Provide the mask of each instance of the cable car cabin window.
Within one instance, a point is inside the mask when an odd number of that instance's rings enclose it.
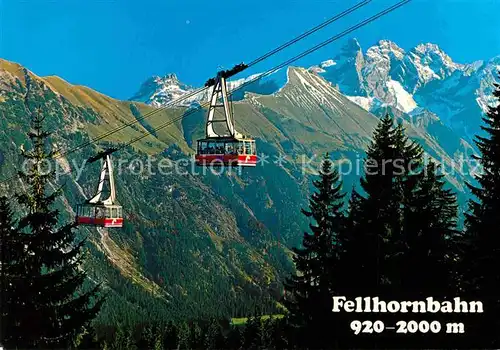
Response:
[[[244,150],[243,143],[243,141],[239,141],[238,144],[237,153],[239,154],[243,154]]]
[[[199,142],[198,145],[198,153],[202,154],[206,154],[208,150],[207,147],[207,142]]]
[[[92,215],[96,218],[103,218],[105,214],[104,209],[104,208],[99,207],[95,207],[94,215]]]
[[[214,152],[214,146],[212,142],[207,142],[206,145],[205,154],[213,154]]]
[[[222,142],[209,141],[207,144],[206,152],[203,154],[223,154],[224,152],[224,143]]]
[[[117,212],[118,218],[122,218],[122,207],[118,207],[117,210]]]
[[[86,217],[90,217],[91,215],[91,208],[87,206],[80,206],[78,210],[78,215],[81,216]]]
[[[216,145],[216,152],[214,153],[219,154],[224,154],[225,152],[225,144],[222,142],[217,142]]]
[[[229,142],[225,144],[225,154],[232,154],[230,155],[236,154],[236,147],[235,143],[231,142]]]
[[[111,208],[111,214],[110,218],[117,218],[117,208]]]
[[[249,143],[251,148],[250,153],[246,153],[248,154],[255,155],[256,153],[255,141],[250,141],[247,143]]]
[[[245,154],[248,155],[252,154],[252,147],[251,142],[247,141],[244,142],[245,150]]]

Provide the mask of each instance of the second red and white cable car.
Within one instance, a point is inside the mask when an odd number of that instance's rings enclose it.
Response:
[[[96,194],[92,199],[88,200],[84,203],[77,205],[76,212],[76,223],[79,225],[88,225],[109,228],[119,228],[123,227],[123,218],[122,207],[116,203],[116,193],[113,175],[113,172],[110,153],[111,154],[113,150],[109,150],[89,160],[90,163],[98,159],[102,159],[101,175]],[[108,182],[110,195],[107,199],[101,200],[105,182]]]

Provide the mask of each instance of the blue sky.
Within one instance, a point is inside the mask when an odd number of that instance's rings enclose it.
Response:
[[[126,99],[133,95],[149,76],[175,72],[181,81],[193,85],[201,85],[221,67],[228,68],[243,61],[248,62],[357,2],[353,0],[255,0],[249,1],[221,0],[217,1],[195,0],[142,1],[110,0],[0,0],[0,57],[20,63],[40,76],[57,75],[74,84],[86,85],[116,98]],[[405,49],[409,49],[422,42],[438,43],[456,62],[466,63],[481,59],[487,59],[500,54],[500,29],[496,21],[500,12],[500,0],[414,0],[402,8],[350,35],[357,38],[364,49],[382,39],[392,40]],[[255,66],[252,73],[266,70],[309,47],[332,36],[399,0],[373,0],[370,4],[297,45]],[[296,65],[309,66],[334,56],[343,39],[301,60]]]

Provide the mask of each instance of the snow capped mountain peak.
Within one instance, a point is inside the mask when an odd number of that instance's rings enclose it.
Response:
[[[158,81],[163,81],[163,84],[169,83],[181,85],[181,84],[176,74],[172,73],[168,73],[170,74],[166,74],[163,78],[157,76],[156,79]]]
[[[304,68],[298,67],[289,67],[287,71],[288,80],[285,86],[280,91],[275,94],[278,96],[286,96],[288,99],[304,106],[315,108],[319,105],[330,105],[335,102],[340,102],[339,97],[340,93],[332,87],[332,84],[313,72]]]
[[[443,52],[438,45],[431,43],[424,43],[420,44],[415,47],[415,51],[417,51],[423,54],[425,54],[430,51],[433,52]]]
[[[228,89],[231,90],[236,89],[245,84],[249,84],[258,79],[259,76],[263,74],[262,73],[258,73],[256,74],[250,75],[249,77],[245,78],[241,78],[236,80],[228,81],[227,82]]]
[[[177,99],[188,93],[194,91],[194,88],[180,82],[176,74],[170,73],[162,77],[156,76],[151,77],[144,82],[139,90],[130,100],[138,101],[152,105],[156,107],[164,106],[172,101]],[[197,94],[197,95],[186,98],[186,100],[180,102],[179,105],[188,106],[205,98],[205,95]]]
[[[438,45],[430,43],[417,45],[411,52],[411,55],[418,64],[427,67],[434,72],[435,75],[441,79],[446,77],[452,74],[456,70],[463,70],[465,67],[465,65],[459,64],[454,62]]]
[[[386,56],[392,53],[397,59],[401,59],[405,56],[405,51],[396,44],[394,42],[387,40],[380,40],[377,45],[372,47],[368,49],[367,53],[368,55],[368,51],[377,52]]]
[[[322,62],[318,65],[313,66],[308,69],[311,71],[319,74],[321,73],[325,73],[328,68],[336,65],[337,63],[337,62],[331,59],[327,60]]]

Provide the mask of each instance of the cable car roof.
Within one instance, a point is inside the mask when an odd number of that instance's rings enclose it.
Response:
[[[229,137],[212,137],[196,140],[199,142],[239,142],[244,141],[255,142],[255,139],[248,136],[244,136],[243,138]]]
[[[79,204],[76,205],[79,207],[96,207],[115,208],[122,208],[122,206],[118,204],[108,204],[101,202],[96,203],[92,203],[87,200],[83,203]]]

